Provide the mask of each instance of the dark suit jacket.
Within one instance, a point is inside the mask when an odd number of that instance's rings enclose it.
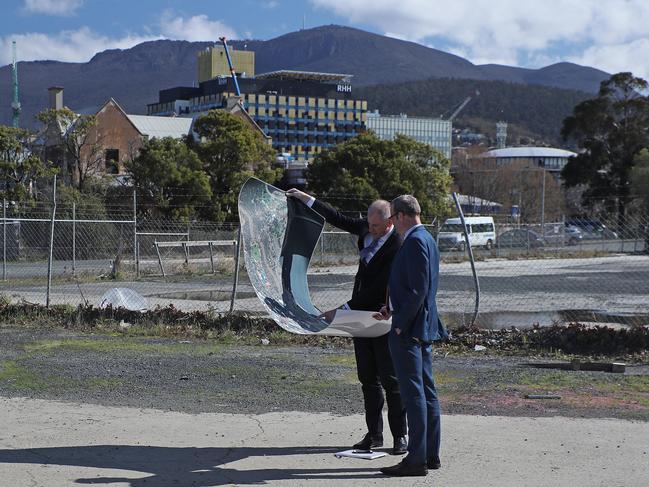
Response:
[[[404,241],[394,260],[389,280],[390,300],[392,311],[392,328],[400,328],[403,337],[413,337],[427,343],[442,339],[448,336],[439,318],[436,302],[436,295],[439,277],[439,253],[434,239],[426,229],[420,226],[412,231]]]
[[[354,286],[352,297],[347,304],[353,310],[377,311],[384,305],[386,300],[387,286],[391,265],[400,244],[398,236],[394,230],[381,247],[367,264],[360,259],[357,273],[355,277]],[[369,233],[367,220],[362,218],[354,218],[343,215],[327,203],[315,200],[312,208],[325,218],[327,222],[343,230],[358,236],[358,249],[363,249],[365,237]]]

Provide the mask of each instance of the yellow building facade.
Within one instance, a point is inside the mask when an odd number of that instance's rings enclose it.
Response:
[[[214,46],[198,53],[198,78],[199,82],[204,82],[219,76],[230,76],[230,71],[225,51],[222,46]],[[229,48],[229,52],[236,72],[239,76],[245,72],[245,76],[251,78],[255,76],[255,53],[252,51],[242,51]]]

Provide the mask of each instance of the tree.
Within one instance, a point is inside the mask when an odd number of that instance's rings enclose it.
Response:
[[[564,213],[564,197],[559,183],[549,172],[539,167],[531,160],[523,160],[505,165],[500,165],[492,161],[485,161],[477,158],[468,160],[457,165],[454,172],[454,180],[461,193],[499,203],[509,212],[514,204],[518,207],[521,222],[531,223],[541,221],[542,214],[546,222],[558,221]]]
[[[62,109],[48,109],[38,114],[36,118],[45,125],[45,138],[46,146],[53,142],[54,149],[59,148],[60,161],[64,171],[68,174],[71,182],[74,187],[82,190],[90,178],[97,176],[103,172],[105,163],[101,138],[96,128],[96,117],[92,115],[78,115],[67,107]]]
[[[1,197],[10,201],[21,202],[35,198],[34,190],[34,184],[38,178],[50,177],[56,171],[32,152],[30,141],[31,134],[27,130],[0,125],[0,176],[3,182],[0,188]]]
[[[126,163],[126,167],[136,189],[138,197],[138,207],[148,216],[164,216],[174,218],[190,219],[206,212],[204,206],[209,205],[212,195],[208,175],[203,169],[203,165],[195,152],[188,148],[184,141],[167,137],[162,139],[152,139],[147,141],[136,158]]]
[[[634,166],[631,172],[631,183],[633,195],[637,197],[640,202],[640,208],[643,214],[647,218],[649,218],[649,149],[644,149],[635,157]]]
[[[411,194],[417,198],[426,218],[443,217],[449,212],[449,203],[448,196],[451,180],[449,173],[450,162],[432,147],[401,135],[390,141],[382,140],[372,133],[366,133],[338,145],[331,150],[318,154],[309,169],[307,177],[310,190],[342,210],[353,211],[365,211],[371,201],[380,198],[390,200],[402,194]]]
[[[213,110],[195,121],[194,130],[200,138],[200,142],[189,140],[189,144],[197,153],[209,178],[212,191],[212,213],[209,218],[218,221],[236,221],[238,217],[236,209],[240,188],[249,177],[254,176],[272,184],[280,178],[281,170],[271,168],[276,153],[257,132],[242,118],[222,110]]]
[[[561,172],[567,186],[587,185],[583,197],[587,201],[601,201],[610,209],[616,208],[618,216],[618,225],[623,228],[626,209],[630,199],[630,176],[636,156],[642,149],[649,146],[649,97],[641,95],[647,90],[648,85],[646,81],[627,72],[614,74],[609,80],[602,81],[597,98],[586,100],[576,106],[572,114],[563,121],[562,135],[565,140],[574,140],[583,151],[577,156],[571,159]]]

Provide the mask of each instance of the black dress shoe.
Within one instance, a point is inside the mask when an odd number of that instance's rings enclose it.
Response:
[[[353,450],[365,451],[369,451],[375,448],[383,447],[383,440],[382,436],[373,436],[368,432],[363,439],[359,442],[353,445]]]
[[[426,465],[413,465],[405,464],[403,461],[398,464],[390,467],[384,467],[379,470],[384,474],[390,476],[402,476],[400,477],[409,476],[426,476],[428,472]]]
[[[407,445],[408,447],[407,441],[405,436],[399,436],[394,439],[394,444],[392,454],[395,455],[402,455],[406,453],[407,453]]]
[[[432,470],[436,470],[441,468],[441,463],[439,459],[428,458],[427,463],[427,467]]]

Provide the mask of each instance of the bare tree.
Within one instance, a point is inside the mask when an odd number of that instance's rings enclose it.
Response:
[[[37,118],[45,125],[45,146],[61,147],[60,155],[62,159],[59,163],[68,174],[72,186],[82,190],[90,178],[99,176],[105,171],[104,162],[104,153],[100,135],[96,129],[96,117],[92,115],[78,115],[67,107],[62,109],[48,109],[38,114]]]
[[[456,185],[461,193],[499,203],[508,213],[513,206],[518,206],[521,222],[537,222],[541,220],[541,213],[543,213],[546,221],[556,220],[560,218],[565,209],[564,198],[560,183],[552,174],[542,168],[537,167],[532,161],[524,160],[505,165],[498,165],[495,161],[487,159],[473,158],[456,165],[453,173]]]

